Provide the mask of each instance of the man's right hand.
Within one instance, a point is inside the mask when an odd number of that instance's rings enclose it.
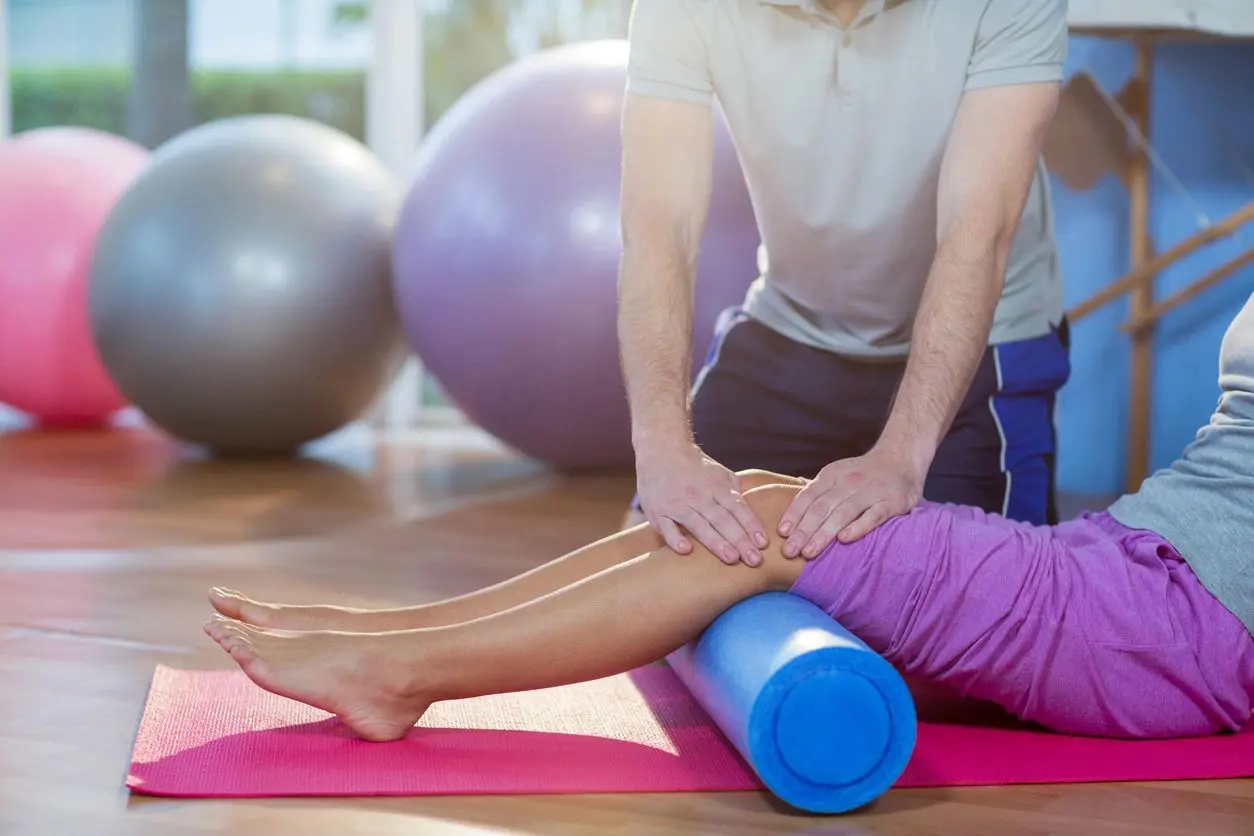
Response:
[[[741,496],[737,475],[706,455],[694,444],[689,442],[667,448],[639,451],[637,457],[637,475],[640,503],[647,520],[660,534],[672,550],[682,554],[691,553],[693,546],[685,532],[693,537],[728,565],[740,562],[756,567],[761,561],[759,549],[767,547],[768,539],[764,527]]]

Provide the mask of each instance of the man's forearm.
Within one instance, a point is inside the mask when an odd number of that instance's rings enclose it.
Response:
[[[1003,287],[1008,247],[987,236],[968,236],[943,242],[937,252],[914,325],[910,355],[895,403],[880,439],[880,447],[905,457],[925,475],[938,447],[968,391],[988,343],[993,316]]]
[[[692,438],[688,412],[688,394],[691,370],[691,348],[694,266],[674,247],[659,248],[652,253],[638,253],[629,248],[625,249],[620,268],[618,329],[622,367],[632,419],[633,442],[638,451],[642,446],[688,441]]]

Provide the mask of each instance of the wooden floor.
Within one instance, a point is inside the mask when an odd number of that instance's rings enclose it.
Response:
[[[612,530],[632,487],[625,479],[556,480],[479,444],[397,440],[377,446],[360,433],[324,445],[316,458],[284,465],[227,466],[191,459],[154,436],[138,431],[82,436],[0,435],[0,835],[71,834],[469,834],[473,833],[928,834],[1254,834],[1254,781],[892,792],[864,813],[829,819],[795,815],[756,794],[356,800],[170,801],[128,796],[122,786],[137,721],[153,666],[221,667],[225,660],[201,635],[205,589],[217,584],[313,602],[331,598],[365,606],[435,599],[494,582]]]

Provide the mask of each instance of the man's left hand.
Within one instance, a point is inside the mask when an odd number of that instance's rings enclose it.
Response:
[[[798,493],[780,521],[779,534],[787,539],[783,549],[787,558],[802,556],[808,560],[817,557],[835,538],[846,544],[858,540],[892,517],[910,512],[920,500],[926,471],[907,457],[876,447],[863,456],[834,462],[828,465]]]

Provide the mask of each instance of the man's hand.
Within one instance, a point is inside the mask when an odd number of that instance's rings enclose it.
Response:
[[[926,470],[908,458],[876,447],[864,456],[838,461],[828,465],[799,492],[780,521],[778,534],[788,538],[784,546],[784,556],[814,559],[836,538],[845,543],[856,541],[892,517],[908,513],[920,501]]]
[[[750,566],[758,566],[761,561],[759,549],[767,547],[768,541],[764,527],[741,497],[737,475],[703,454],[695,444],[690,443],[676,449],[649,451],[638,456],[637,477],[641,507],[649,522],[661,535],[672,550],[684,554],[690,553],[693,547],[680,526],[728,565],[741,561]]]

